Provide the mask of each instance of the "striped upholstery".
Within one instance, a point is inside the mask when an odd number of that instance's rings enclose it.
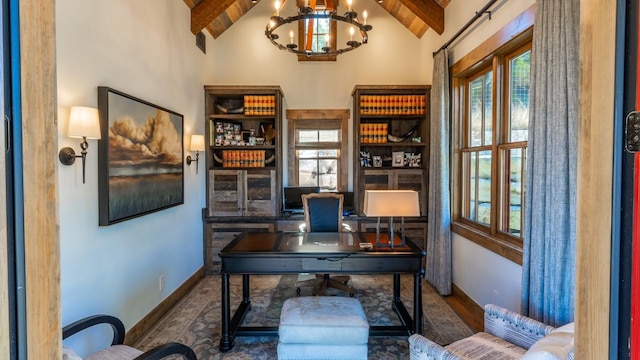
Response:
[[[485,305],[485,313],[484,317],[485,323],[485,332],[501,338],[526,349],[530,348],[534,343],[553,331],[555,328],[543,323],[492,304]]]
[[[532,352],[526,352],[531,346],[555,330],[555,328],[495,305],[487,304],[485,308],[485,332],[481,332],[443,347],[418,334],[414,334],[409,338],[410,360],[502,360],[520,359],[527,354],[528,358],[537,359]],[[556,357],[552,359],[573,360],[573,337],[565,331],[563,339],[568,343],[564,347],[570,351],[566,356]],[[558,344],[558,339],[550,339],[553,346]],[[559,338],[557,332],[554,337]]]

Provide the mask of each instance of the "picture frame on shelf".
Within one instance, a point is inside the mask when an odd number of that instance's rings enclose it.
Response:
[[[382,167],[382,157],[377,155],[376,156],[372,156],[372,159],[373,167],[378,167],[378,168]]]
[[[393,152],[392,155],[392,167],[404,167],[405,163],[404,165],[405,157],[404,152],[400,151],[401,152]]]
[[[245,144],[249,144],[250,141],[251,131],[247,130],[242,130],[241,132],[241,136],[242,140]]]
[[[98,90],[98,108],[100,116],[102,137],[98,142],[98,179],[99,225],[105,226],[142,216],[184,203],[184,176],[183,115],[102,85]],[[144,137],[138,136],[150,128],[157,129]]]
[[[420,168],[421,166],[421,154],[419,153],[405,153],[405,162],[409,168]]]

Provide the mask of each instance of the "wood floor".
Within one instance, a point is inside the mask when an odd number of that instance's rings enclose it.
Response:
[[[477,304],[466,294],[456,286],[453,283],[452,291],[452,295],[446,296],[442,296],[443,300],[449,304],[449,305],[468,326],[475,331],[480,332],[484,330],[484,309]]]

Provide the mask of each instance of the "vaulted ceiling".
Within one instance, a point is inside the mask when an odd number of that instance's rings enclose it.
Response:
[[[374,0],[369,0],[374,4],[381,6],[411,32],[420,38],[431,28],[439,34],[444,32],[444,9],[452,0],[384,0],[380,3]],[[191,10],[191,32],[196,34],[205,29],[215,38],[219,37],[222,33],[228,29],[255,5],[251,0],[184,0]],[[274,1],[272,0],[258,0],[262,1]]]

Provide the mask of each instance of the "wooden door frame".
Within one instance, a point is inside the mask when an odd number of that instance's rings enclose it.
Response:
[[[55,0],[19,0],[20,53],[29,55],[20,57],[21,77],[22,158],[24,195],[24,217],[25,269],[27,349],[29,359],[60,359],[62,339],[61,328],[60,265],[58,190],[58,171],[57,150],[58,146],[56,56]]]

